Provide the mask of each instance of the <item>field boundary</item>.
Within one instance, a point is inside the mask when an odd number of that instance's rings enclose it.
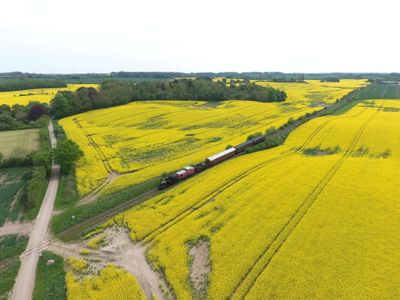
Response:
[[[91,136],[88,132],[80,123],[77,118],[74,118],[72,119],[76,126],[83,131],[84,135],[85,135],[89,142],[93,147],[99,156],[100,160],[101,159],[104,166],[106,170],[109,174],[113,172],[113,171],[105,155]]]

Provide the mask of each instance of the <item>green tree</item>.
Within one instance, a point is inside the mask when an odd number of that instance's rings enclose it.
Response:
[[[36,152],[33,156],[32,162],[33,160],[33,166],[37,167],[39,166],[43,166],[46,170],[47,174],[49,174],[51,170],[51,166],[52,160],[51,153],[48,151],[43,150],[38,152]]]
[[[80,148],[78,144],[71,140],[67,139],[59,142],[54,154],[55,162],[59,164],[63,173],[68,174],[72,171],[74,167],[76,162],[84,155],[83,151]]]
[[[72,105],[73,100],[72,99],[76,96],[71,92],[68,91],[64,92],[58,92],[54,98],[51,101],[50,113],[57,118],[60,118],[66,116],[71,115],[75,113],[74,107]]]
[[[49,116],[43,116],[41,117],[35,121],[33,122],[33,126],[39,128],[43,128],[47,126],[49,122]]]
[[[7,113],[3,113],[1,114],[0,115],[0,130],[10,130],[15,128],[17,124],[17,123],[14,118]]]
[[[265,131],[265,135],[267,135],[275,133],[277,130],[273,125],[272,127],[270,127]]]

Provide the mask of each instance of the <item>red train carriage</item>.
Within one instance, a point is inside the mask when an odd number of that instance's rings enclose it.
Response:
[[[191,166],[187,166],[181,170],[177,172],[176,173],[176,178],[180,180],[181,180],[194,174],[195,172],[195,168]]]

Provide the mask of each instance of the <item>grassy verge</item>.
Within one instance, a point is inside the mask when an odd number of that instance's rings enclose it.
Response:
[[[37,269],[36,274],[35,288],[33,294],[33,300],[51,300],[55,299],[59,300],[66,299],[65,273],[64,268],[64,262],[63,258],[53,253],[48,251],[44,251],[40,257]],[[52,262],[51,265],[47,263]]]
[[[28,242],[28,237],[24,236],[11,235],[7,235],[0,238],[0,299],[8,299],[9,294],[13,287],[19,269],[20,263],[18,260],[13,263],[1,268],[1,263],[9,258],[16,257],[22,253],[25,249]]]
[[[70,174],[61,174],[60,177],[58,189],[56,198],[55,203],[55,209],[64,209],[68,208],[73,207],[80,198],[77,188],[76,183],[75,171]],[[53,124],[55,132],[58,142],[62,140],[66,139],[66,135],[62,127],[58,124],[58,120],[54,120]]]
[[[359,104],[363,100],[354,100],[344,105],[333,112],[332,115],[340,115],[345,113],[349,111],[354,107]]]
[[[71,172],[73,173],[67,175],[63,174],[61,174],[56,198],[55,203],[55,208],[58,209],[63,209],[71,207],[76,204],[76,203],[80,198],[79,194],[77,190],[76,181],[74,172]]]
[[[15,234],[11,235],[7,235],[2,237],[0,237],[0,261],[1,261],[7,258],[17,256],[21,254],[25,249],[28,242],[28,237],[24,236],[18,236]]]
[[[39,211],[48,187],[49,179],[46,175],[46,170],[42,167],[34,167],[31,178],[27,186],[27,202],[28,210],[26,214],[24,215],[22,219],[27,220],[31,220],[35,219]]]
[[[58,234],[78,224],[83,222],[88,219],[93,218],[103,213],[112,212],[118,213],[119,211],[118,206],[123,204],[147,192],[156,188],[159,182],[159,177],[145,182],[128,188],[113,194],[100,197],[94,202],[76,207],[71,207],[62,213],[52,218],[52,229],[53,233]],[[81,229],[77,237],[84,232]],[[132,205],[132,206],[136,204],[133,200]]]
[[[9,294],[12,289],[15,282],[15,279],[18,273],[20,262],[18,261],[13,264],[1,270],[0,275],[0,299],[9,299]]]

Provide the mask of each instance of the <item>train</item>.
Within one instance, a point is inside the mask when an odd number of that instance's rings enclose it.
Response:
[[[224,161],[242,152],[247,148],[263,142],[265,141],[265,135],[262,135],[252,138],[247,141],[218,153],[207,158],[203,161],[195,165],[191,166],[187,166],[171,175],[161,179],[161,181],[158,187],[159,190],[162,190],[188,178]]]

